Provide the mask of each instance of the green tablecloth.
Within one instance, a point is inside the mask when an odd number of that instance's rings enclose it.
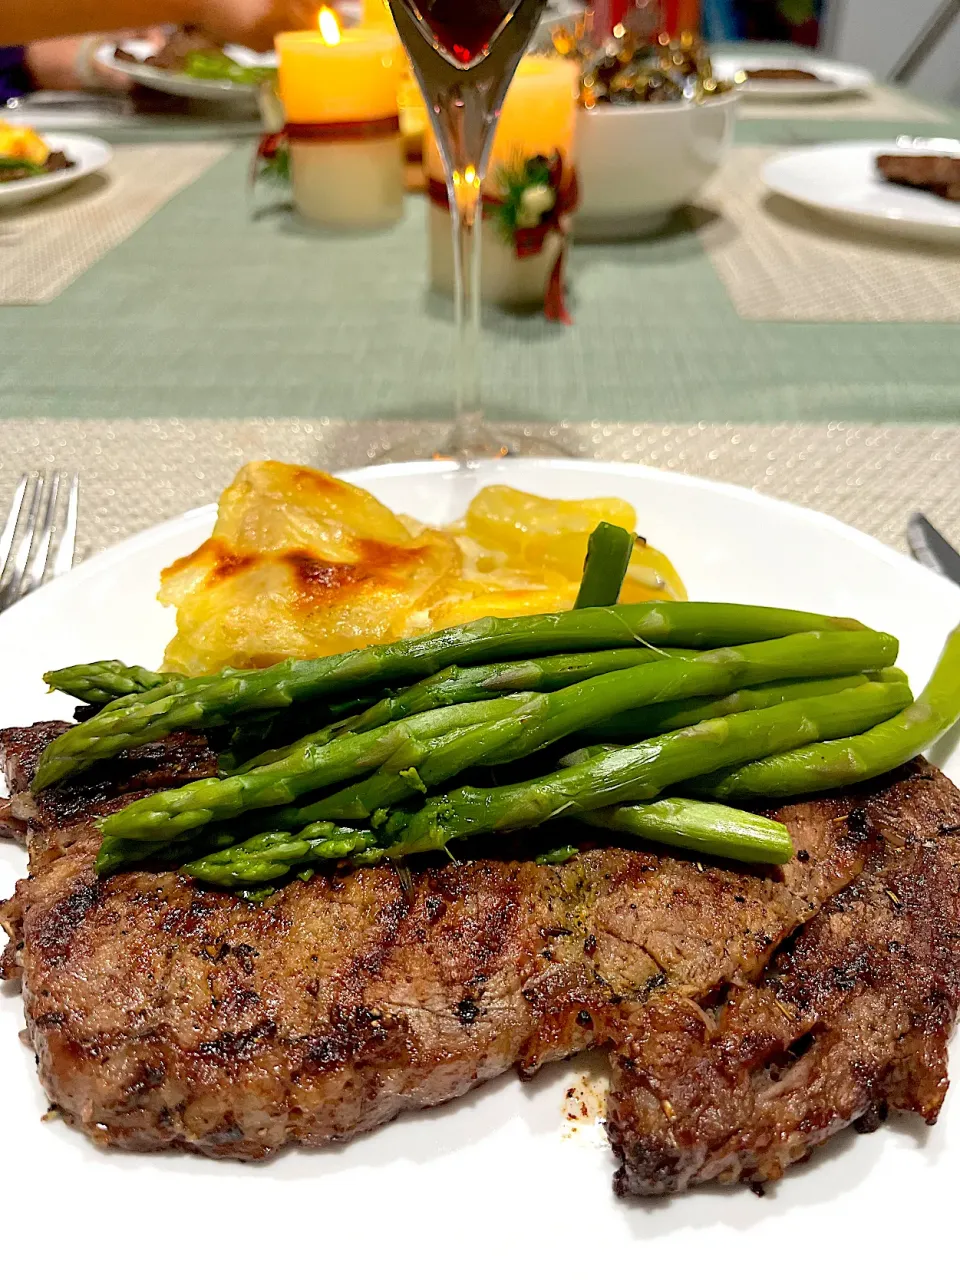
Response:
[[[342,238],[304,234],[281,212],[252,217],[245,184],[250,144],[242,144],[46,306],[0,308],[0,418],[324,416],[343,418],[442,418],[450,415],[453,337],[449,304],[427,290],[424,202],[412,196],[402,224],[384,235]],[[960,329],[954,324],[759,323],[739,319],[686,216],[679,215],[668,233],[646,243],[573,247],[571,268],[576,323],[568,329],[537,318],[489,314],[485,334],[485,402],[489,418],[514,421],[779,422],[960,422]],[[903,122],[778,119],[742,121],[737,141],[791,145],[839,138],[888,137],[915,127]],[[957,117],[947,125],[925,127],[924,132],[958,132]]]

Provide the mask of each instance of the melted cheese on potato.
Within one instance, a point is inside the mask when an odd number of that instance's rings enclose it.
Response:
[[[159,599],[177,609],[177,634],[165,653],[165,668],[200,675],[228,667],[257,667],[284,659],[324,655],[422,633],[485,616],[509,616],[571,608],[577,592],[587,539],[599,519],[635,528],[633,508],[618,500],[564,502],[539,498],[500,485],[480,491],[460,524],[450,529],[431,529],[393,513],[366,491],[321,472],[274,461],[246,465],[221,497],[214,534],[199,548],[163,571]],[[684,598],[684,589],[668,560],[640,540],[621,599]]]

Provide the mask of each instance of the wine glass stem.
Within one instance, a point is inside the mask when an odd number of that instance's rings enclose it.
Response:
[[[539,21],[547,0],[514,0],[498,6],[503,20],[471,63],[460,62],[456,44],[445,46],[436,32],[453,16],[455,28],[476,0],[446,0],[442,6],[435,0],[421,13],[418,0],[387,0],[432,119],[433,130],[444,167],[453,237],[454,281],[457,340],[455,420],[447,451],[462,458],[483,451],[479,369],[481,296],[480,267],[482,212],[480,185],[486,169],[499,112],[510,81]],[[476,25],[466,22],[468,33]]]
[[[468,168],[467,177],[455,172],[448,191],[453,237],[455,322],[457,331],[457,349],[454,430],[449,444],[453,454],[465,453],[471,445],[475,445],[482,422],[482,409],[480,384],[481,302],[481,276],[482,202],[476,172]]]

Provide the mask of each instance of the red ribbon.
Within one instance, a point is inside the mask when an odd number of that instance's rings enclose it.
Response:
[[[260,160],[272,160],[280,147],[289,142],[302,141],[320,143],[379,139],[399,135],[400,129],[399,115],[370,120],[317,123],[288,123],[279,131],[262,135],[253,158],[250,174],[250,185],[255,184]]]
[[[548,181],[556,196],[553,208],[545,213],[537,226],[530,228],[516,228],[513,238],[515,256],[519,259],[536,256],[543,252],[548,234],[553,231],[560,235],[560,246],[548,279],[544,301],[544,313],[547,319],[553,322],[572,324],[572,318],[565,303],[565,261],[569,227],[569,216],[576,209],[578,202],[578,187],[575,170],[564,170],[562,157],[556,153],[550,164]],[[427,183],[427,194],[431,202],[438,207],[449,209],[449,199],[446,184],[430,176]],[[502,206],[504,202],[501,198],[485,193],[482,197],[482,206],[485,212]]]
[[[248,187],[252,191],[258,178],[260,161],[271,161],[286,139],[285,130],[262,134],[252,158],[248,174]]]
[[[313,123],[287,123],[284,130],[285,135],[292,141],[320,141],[324,142],[339,141],[367,140],[388,137],[400,132],[399,116],[395,115],[371,120]]]

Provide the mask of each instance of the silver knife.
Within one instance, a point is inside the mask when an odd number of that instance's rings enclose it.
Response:
[[[908,520],[907,531],[907,540],[913,557],[920,563],[960,586],[960,554],[931,523],[922,513],[916,513]]]

